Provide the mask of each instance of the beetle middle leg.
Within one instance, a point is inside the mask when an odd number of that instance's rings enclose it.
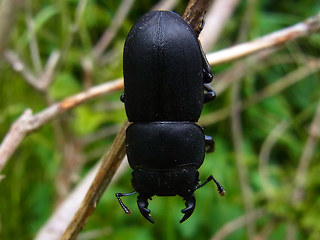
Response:
[[[218,189],[219,194],[222,196],[224,196],[226,193],[224,189],[220,183],[211,175],[202,183],[203,184],[198,185],[196,189],[198,189],[202,187],[208,183],[208,182],[213,181],[214,181],[214,182],[216,185]]]

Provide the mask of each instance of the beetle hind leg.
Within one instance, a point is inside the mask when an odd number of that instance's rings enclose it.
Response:
[[[207,135],[205,135],[205,151],[206,153],[210,153],[215,151],[215,143],[212,137]]]
[[[202,183],[203,184],[198,185],[196,189],[198,189],[202,187],[208,183],[208,182],[213,181],[216,185],[220,196],[225,196],[226,192],[220,183],[211,175]]]
[[[130,215],[131,213],[131,212],[127,206],[122,202],[121,197],[124,196],[128,196],[132,195],[136,193],[136,191],[132,191],[134,192],[126,193],[116,193],[115,195],[118,200],[120,205],[125,212],[126,214]]]
[[[154,223],[154,222],[150,214],[151,211],[147,208],[148,206],[148,198],[144,196],[139,195],[137,199],[137,201],[138,207],[141,213],[146,219],[152,223]]]
[[[182,219],[180,220],[180,224],[181,223],[188,219],[192,214],[195,208],[196,199],[195,198],[194,194],[191,195],[187,198],[185,198],[185,202],[186,208],[185,208],[182,210],[181,211],[184,215]]]

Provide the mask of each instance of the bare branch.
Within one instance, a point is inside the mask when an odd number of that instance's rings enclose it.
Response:
[[[239,217],[234,220],[227,223],[223,226],[215,234],[211,239],[212,240],[220,240],[225,239],[228,235],[232,233],[236,230],[247,225],[266,215],[266,213],[264,209],[257,209],[243,215]]]
[[[108,82],[92,88],[84,92],[77,94],[66,99],[58,103],[54,104],[49,107],[38,113],[33,115],[31,110],[26,110],[23,115],[18,118],[13,124],[4,139],[0,146],[0,172],[1,172],[8,159],[9,159],[24,137],[31,132],[39,128],[49,121],[55,118],[66,111],[71,109],[82,103],[101,95],[114,91],[119,90],[123,88],[123,81],[119,79],[112,82]]]
[[[105,31],[101,38],[96,45],[93,50],[93,54],[96,59],[98,59],[102,54],[116,34],[120,26],[127,15],[134,1],[135,0],[122,0],[121,4],[116,14],[116,15],[111,23],[109,28]]]
[[[68,225],[70,224],[74,215],[79,208],[95,177],[101,164],[100,160],[81,181],[73,191],[69,195],[63,202],[55,211],[45,225],[40,229],[35,238],[35,240],[56,240],[60,238]],[[122,161],[122,162],[115,175],[112,179],[111,184],[127,169],[128,165],[127,161]]]
[[[54,71],[56,67],[60,57],[60,53],[57,51],[55,51],[51,53],[44,69],[40,75],[40,77],[36,77],[36,75],[32,72],[30,70],[26,65],[22,59],[15,53],[12,51],[8,50],[4,52],[4,55],[7,60],[12,66],[13,69],[21,74],[28,83],[36,89],[41,92],[43,92],[47,90],[53,80]]]
[[[40,74],[42,71],[42,65],[41,58],[40,56],[38,43],[35,31],[35,24],[32,15],[31,8],[31,4],[30,0],[26,0],[25,3],[26,18],[28,34],[29,34],[30,38],[29,46],[30,52],[31,57],[34,69],[34,71],[37,73],[35,74]]]
[[[265,194],[267,198],[270,196],[271,191],[271,185],[269,179],[269,166],[268,164],[270,160],[270,156],[272,149],[275,145],[283,133],[287,130],[290,125],[288,121],[284,119],[273,128],[270,133],[265,140],[261,147],[261,149],[259,155],[259,165],[258,167],[262,185]]]
[[[43,91],[47,90],[53,80],[54,71],[60,58],[60,52],[56,51],[53,51],[50,55],[45,67],[39,78],[39,89]]]
[[[294,181],[294,187],[290,202],[293,206],[297,206],[304,199],[305,195],[305,191],[308,171],[312,160],[313,155],[316,149],[316,147],[320,134],[320,127],[319,129],[320,121],[320,100],[317,105],[317,108],[313,119],[309,129],[309,135],[304,147],[302,154],[300,158]],[[297,230],[297,226],[293,221],[289,221],[286,226],[286,239],[296,239]]]
[[[319,15],[312,17],[305,21],[281,30],[272,33],[256,39],[252,41],[244,43],[222,50],[212,53],[208,54],[207,57],[210,64],[213,65],[220,64],[243,57],[249,55],[253,53],[267,48],[271,48],[279,45],[284,44],[297,38],[309,35],[316,32],[320,32],[320,13]]]
[[[22,1],[20,0],[2,0],[0,4],[0,54],[2,54],[5,48],[10,36],[11,32],[14,28],[15,20],[17,13],[20,9],[20,8]]]
[[[241,110],[240,105],[236,104],[240,101],[240,82],[235,82],[232,87],[232,93],[231,116],[231,121],[232,143],[233,141],[235,159],[238,176],[239,184],[241,191],[242,203],[244,207],[245,213],[246,213],[245,218],[247,218],[248,214],[253,211],[254,205],[252,197],[253,195],[250,186],[248,174],[248,170],[247,166],[245,162],[243,148],[243,136],[241,122]],[[252,222],[248,222],[247,227],[247,233],[248,239],[252,239],[252,237],[255,233],[255,224]],[[244,220],[247,221],[247,219]]]
[[[103,158],[100,166],[91,186],[82,202],[80,207],[74,216],[72,220],[63,234],[60,239],[63,240],[70,240],[75,239],[85,224],[87,219],[96,207],[102,195],[109,184],[112,178],[119,166],[122,160],[125,155],[125,132],[129,124],[127,121],[119,132],[112,145],[109,151]]]
[[[318,140],[320,136],[320,102],[318,102],[317,108],[313,119],[309,129],[309,135],[306,143],[305,144],[302,154],[300,158],[298,167],[295,178],[295,187],[294,192],[292,198],[292,203],[295,204],[299,203],[303,198],[304,196],[305,185],[306,183],[308,171],[314,152],[316,149],[316,145]]]
[[[242,111],[257,103],[278,93],[282,91],[288,87],[296,83],[305,79],[310,75],[320,71],[320,60],[311,60],[303,66],[289,73],[283,77],[277,80],[272,84],[269,85],[260,91],[244,100],[237,103],[241,108]],[[230,114],[230,107],[226,107],[205,115],[199,120],[199,124],[203,126],[211,124],[226,119]]]
[[[183,19],[188,23],[197,35],[199,35],[202,30],[203,24],[204,15],[205,15],[207,11],[209,6],[210,0],[190,0],[185,11],[183,15]]]
[[[28,83],[32,86],[37,89],[38,81],[36,77],[30,70],[26,65],[22,59],[15,53],[12,51],[8,50],[4,52],[4,55],[7,60],[12,66],[13,69],[21,74]]]
[[[227,22],[230,18],[231,17],[234,10],[240,1],[238,0],[216,0],[214,4],[212,5],[207,14],[205,20],[205,26],[199,37],[200,40],[205,51],[209,50],[212,45],[217,41],[220,36],[223,29]]]

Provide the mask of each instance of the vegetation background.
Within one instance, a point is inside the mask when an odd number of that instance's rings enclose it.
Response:
[[[206,105],[199,123],[204,127],[207,135],[212,135],[216,143],[216,153],[206,155],[206,160],[200,171],[201,180],[212,174],[221,182],[228,194],[220,198],[213,183],[196,192],[197,206],[193,216],[183,224],[178,224],[184,204],[179,197],[163,198],[155,197],[149,204],[156,224],[152,225],[141,216],[136,206],[136,197],[128,197],[123,199],[132,211],[132,216],[126,216],[115,198],[114,192],[132,192],[130,168],[126,169],[107,190],[78,239],[222,239],[320,239],[320,192],[319,163],[320,92],[319,71],[320,34],[314,34],[286,44],[279,48],[213,67],[215,78],[213,85],[218,94],[215,101]],[[35,112],[43,110],[51,104],[93,86],[122,77],[122,50],[127,33],[137,19],[157,4],[156,0],[122,1],[48,0],[36,1],[26,0],[19,11],[7,48],[7,57],[0,57],[0,139],[4,138],[12,123],[29,107]],[[92,168],[111,145],[115,135],[126,118],[123,104],[119,100],[121,90],[98,98],[75,108],[26,137],[8,162],[2,173],[6,177],[0,181],[0,240],[32,239],[70,192]],[[206,48],[210,52],[253,39],[297,23],[317,14],[320,9],[320,2],[315,0],[278,1],[272,0],[245,0],[237,2],[217,41]],[[8,56],[16,56],[22,61],[24,69],[39,78],[49,57],[56,50],[60,55],[49,86],[41,90],[27,81],[28,77],[17,70],[8,60]],[[98,43],[106,29],[110,35],[110,42],[99,51]],[[173,1],[173,10],[182,15],[186,6],[186,1]],[[125,7],[130,11],[117,22],[113,21]]]

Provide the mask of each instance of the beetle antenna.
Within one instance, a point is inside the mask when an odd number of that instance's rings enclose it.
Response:
[[[124,196],[130,196],[136,193],[136,191],[132,191],[134,192],[126,193],[116,193],[115,195],[119,202],[119,203],[124,211],[125,211],[126,214],[130,215],[131,213],[131,212],[127,206],[122,202],[121,197]]]

